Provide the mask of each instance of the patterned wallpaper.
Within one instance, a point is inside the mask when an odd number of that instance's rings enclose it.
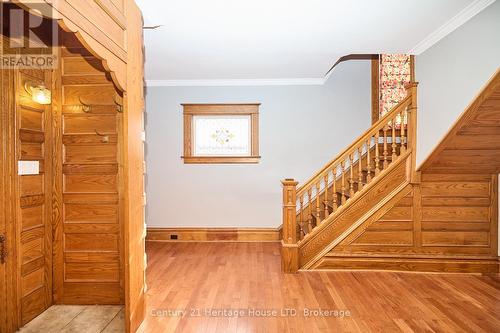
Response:
[[[384,54],[380,56],[379,71],[379,105],[380,115],[383,116],[388,112],[402,100],[406,97],[406,91],[404,86],[411,81],[411,70],[410,55],[402,54]],[[400,125],[401,121],[399,118],[396,125]]]

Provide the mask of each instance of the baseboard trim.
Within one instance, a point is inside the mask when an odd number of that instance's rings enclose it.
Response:
[[[326,257],[320,260],[311,270],[360,270],[381,271],[418,272],[451,273],[499,273],[499,264],[497,256],[489,259],[455,258],[457,259],[433,258],[384,258],[362,257],[343,257]]]
[[[151,227],[147,229],[146,241],[162,241],[177,242],[181,241],[194,242],[276,242],[280,241],[280,228],[157,228]]]

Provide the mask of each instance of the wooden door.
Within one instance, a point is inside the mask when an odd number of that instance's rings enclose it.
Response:
[[[54,117],[55,149],[54,214],[54,296],[56,304],[123,304],[122,228],[123,224],[120,215],[120,196],[119,151],[121,144],[118,139],[122,122],[120,113],[116,103],[121,103],[121,98],[100,61],[81,45],[73,34],[61,33],[60,40],[64,46],[61,49],[61,62],[55,84],[54,105],[58,106]]]
[[[25,85],[43,85],[50,88],[52,72],[48,70],[15,70],[15,111],[15,148],[16,166],[19,161],[39,164],[39,172],[34,174],[21,174],[20,166],[16,172],[15,195],[9,196],[16,198],[17,278],[18,310],[20,325],[24,325],[47,308],[52,304],[52,235],[51,214],[52,162],[51,106],[38,104],[32,101],[31,97],[25,89]]]
[[[15,332],[18,326],[17,301],[17,265],[15,253],[16,241],[15,219],[16,213],[16,200],[11,200],[11,196],[14,192],[14,185],[16,181],[15,168],[15,145],[13,144],[15,136],[15,115],[14,110],[15,97],[13,93],[14,89],[14,71],[2,69],[0,73],[0,162],[0,235],[2,235],[4,240],[0,247],[0,251],[4,252],[0,261],[0,332]]]
[[[1,118],[0,133],[1,137],[0,172],[1,181],[0,218],[0,234],[5,240],[0,247],[0,251],[5,251],[4,260],[0,259],[0,332],[10,332],[23,325],[42,312],[52,303],[51,200],[51,136],[50,131],[51,107],[32,102],[31,98],[24,88],[24,83],[43,84],[50,87],[52,72],[39,70],[11,70],[1,70]],[[31,161],[40,164],[39,174],[19,175],[18,161]]]

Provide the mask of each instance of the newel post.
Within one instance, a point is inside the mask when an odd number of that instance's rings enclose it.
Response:
[[[296,187],[298,183],[293,179],[286,179],[282,181],[283,189],[283,219],[282,223],[283,227],[282,246],[281,250],[282,266],[282,270],[286,273],[293,273],[297,272],[299,264],[298,256],[297,235],[296,208],[296,194],[297,190]]]
[[[408,136],[409,146],[412,150],[411,157],[411,181],[415,181],[417,177],[416,170],[416,157],[417,149],[416,151],[417,141],[417,90],[418,82],[411,82],[405,86],[407,92],[411,97],[411,103],[408,109]]]

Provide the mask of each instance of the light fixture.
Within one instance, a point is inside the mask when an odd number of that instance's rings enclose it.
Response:
[[[46,105],[51,104],[51,91],[44,86],[43,84],[37,85],[36,85],[31,82],[26,82],[24,86],[26,91],[31,95],[31,99],[35,102],[39,104]]]

